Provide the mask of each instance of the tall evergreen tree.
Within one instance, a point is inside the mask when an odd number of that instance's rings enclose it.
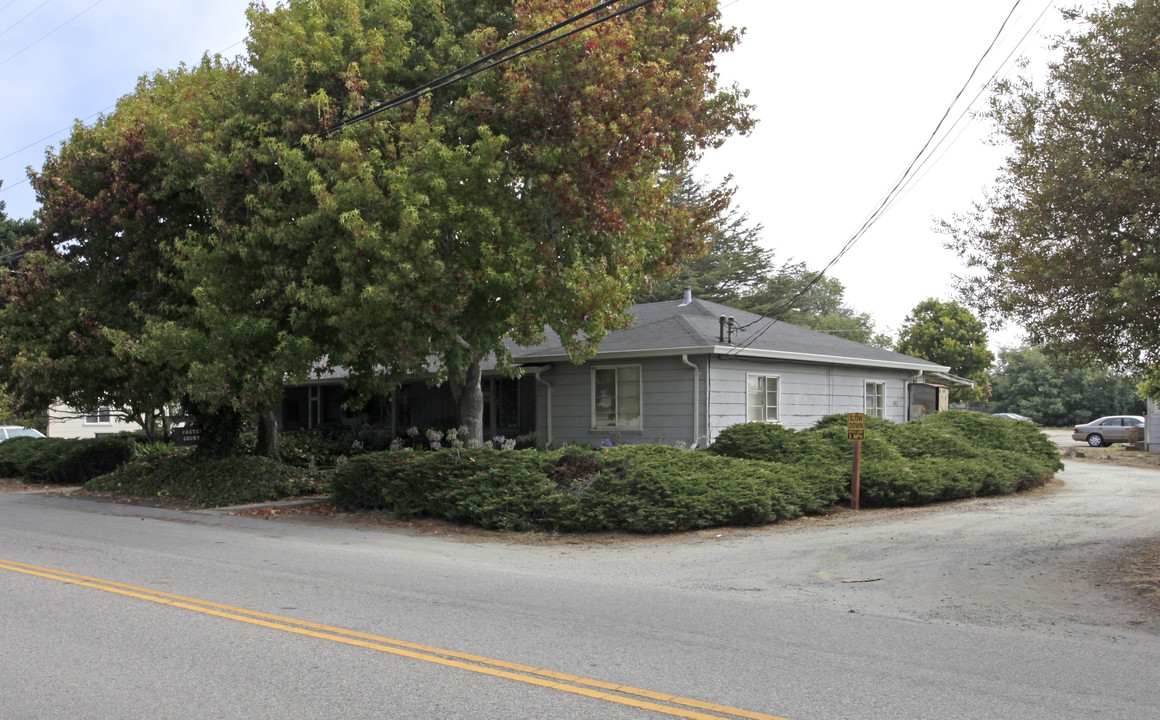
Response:
[[[1011,152],[994,187],[972,212],[947,223],[951,244],[977,272],[962,283],[967,302],[991,321],[1016,321],[1028,330],[1030,340],[1050,354],[1135,371],[1160,369],[1160,172],[1160,2],[1154,0],[1107,4],[1084,16],[1066,11],[1075,28],[1058,39],[1062,54],[1040,86],[1027,79],[999,83],[989,111],[999,141],[1009,146]],[[1160,382],[1150,385],[1160,397]]]

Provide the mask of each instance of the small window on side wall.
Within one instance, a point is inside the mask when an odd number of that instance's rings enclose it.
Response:
[[[747,422],[779,422],[779,403],[780,377],[771,375],[748,374],[747,379],[746,397],[747,413]]]
[[[865,396],[864,411],[867,416],[873,417],[881,419],[885,419],[885,383],[881,382],[866,381],[865,386]]]
[[[107,425],[112,424],[112,413],[111,408],[104,407],[99,409],[93,414],[86,415],[84,421],[84,425]]]
[[[618,429],[639,430],[642,426],[642,398],[641,365],[594,368],[592,372],[592,428],[603,430],[613,430]]]

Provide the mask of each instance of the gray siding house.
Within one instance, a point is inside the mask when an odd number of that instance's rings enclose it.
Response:
[[[749,421],[775,422],[792,429],[808,428],[828,413],[862,412],[899,423],[937,409],[916,400],[918,388],[970,382],[948,374],[948,367],[766,318],[712,302],[686,297],[685,301],[642,304],[631,309],[637,320],[633,328],[610,334],[600,345],[596,357],[579,366],[571,363],[559,339],[551,335],[545,343],[532,348],[517,348],[513,355],[522,368],[536,377],[536,430],[543,443],[656,442],[702,446],[712,441],[725,427]]]
[[[512,346],[513,359],[523,374],[518,378],[503,377],[493,368],[484,370],[485,437],[535,434],[539,445],[660,442],[704,447],[728,426],[749,421],[774,422],[795,430],[809,427],[825,415],[856,411],[899,423],[941,409],[946,385],[970,384],[949,374],[945,366],[780,322],[712,302],[687,297],[683,300],[634,306],[635,326],[608,335],[594,358],[580,365],[572,363],[558,336],[549,331],[546,341],[534,347]],[[335,374],[288,390],[282,413],[284,431],[341,423],[355,428],[373,424],[398,437],[410,427],[452,427],[457,423],[447,387],[429,387],[421,377],[406,383],[389,398],[379,398],[357,413],[344,410],[341,377]]]

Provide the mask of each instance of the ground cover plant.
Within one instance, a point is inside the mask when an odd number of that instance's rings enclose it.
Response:
[[[204,458],[188,452],[173,451],[150,456],[121,466],[112,472],[90,480],[82,487],[92,491],[108,491],[135,496],[179,501],[205,507],[213,507],[262,502],[329,492],[330,473],[292,467],[265,457],[241,456],[218,458]]]
[[[472,524],[491,529],[525,530],[666,532],[718,526],[763,524],[829,510],[839,498],[843,479],[839,474],[777,463],[716,456],[657,445],[624,445],[593,450],[572,447],[553,451],[527,450],[512,451],[447,449],[424,453],[406,451],[373,453],[353,458],[337,469],[331,500],[342,509],[385,509],[404,517],[425,516]]]
[[[1032,424],[967,411],[946,411],[903,424],[867,417],[861,469],[862,504],[874,506],[904,506],[980,496],[1005,494],[1041,485],[1063,467],[1053,442]],[[724,429],[709,452],[739,457],[754,457],[789,460],[809,464],[836,463],[849,469],[852,459],[852,444],[846,437],[846,415],[831,415],[820,420],[813,428],[792,433],[781,430],[774,445],[760,446],[761,431],[750,428],[753,422]],[[770,447],[779,448],[771,454]]]
[[[424,451],[413,449],[354,453],[333,471],[321,471],[249,455],[214,459],[159,447],[85,484],[85,489],[180,501],[203,506],[223,506],[326,493],[340,510],[384,510],[403,518],[426,517],[500,530],[669,532],[732,525],[757,525],[828,512],[848,498],[853,444],[846,437],[845,415],[832,415],[807,430],[795,431],[763,423],[746,423],[726,429],[706,452],[656,445],[619,445],[615,447],[511,450],[491,444],[478,448],[450,447]],[[868,417],[863,448],[861,500],[865,506],[901,506],[1015,492],[1042,484],[1062,467],[1055,445],[1031,424],[953,410],[901,425]],[[0,448],[0,471],[21,459],[38,440]],[[299,462],[327,447],[323,437],[303,438]]]
[[[494,529],[519,530],[667,532],[730,525],[756,525],[830,511],[839,501],[848,500],[852,451],[843,414],[825,417],[813,428],[799,432],[764,423],[744,423],[724,430],[707,452],[691,452],[658,445],[626,445],[588,449],[498,451],[494,449],[382,452],[352,458],[335,473],[332,501],[342,509],[382,509],[404,517],[432,517]],[[868,417],[862,449],[862,502],[869,506],[899,506],[1011,493],[1044,483],[1062,466],[1053,443],[1030,424],[953,410],[903,425]]]

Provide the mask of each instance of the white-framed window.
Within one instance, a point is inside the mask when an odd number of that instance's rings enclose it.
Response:
[[[597,367],[592,369],[592,429],[621,429],[638,430],[642,428],[642,373],[640,364],[620,366]]]
[[[876,418],[885,419],[885,382],[865,381],[865,394],[864,411],[867,416]]]
[[[746,392],[747,422],[777,422],[779,418],[779,403],[780,377],[775,375],[747,374]]]
[[[84,421],[84,425],[112,425],[112,409],[107,407],[102,407],[92,414],[86,415]]]

